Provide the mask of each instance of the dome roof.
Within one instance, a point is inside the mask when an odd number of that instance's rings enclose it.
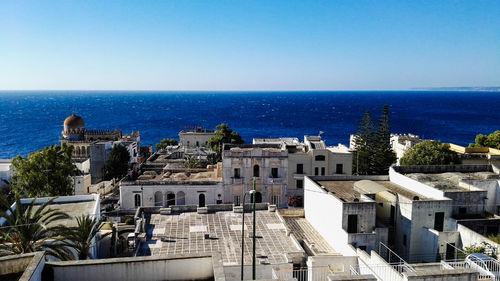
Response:
[[[79,128],[85,126],[84,120],[79,116],[78,116],[73,113],[71,116],[67,117],[64,121],[64,126],[67,127]]]

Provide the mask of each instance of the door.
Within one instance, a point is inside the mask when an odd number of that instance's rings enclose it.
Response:
[[[348,221],[347,232],[350,233],[357,233],[357,215],[348,215]]]
[[[436,212],[435,215],[434,229],[438,231],[443,231],[444,221],[444,212]]]
[[[199,207],[205,207],[205,194],[201,193],[200,195],[199,193]]]

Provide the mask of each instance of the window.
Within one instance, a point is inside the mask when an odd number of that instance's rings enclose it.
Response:
[[[240,178],[240,168],[234,168],[234,170],[233,177],[236,178]]]
[[[325,156],[323,155],[319,155],[315,156],[315,161],[325,161]]]
[[[274,178],[278,178],[278,168],[272,168],[271,171],[271,177]]]
[[[403,235],[403,244],[406,248],[407,244],[407,236],[405,235]]]
[[[296,180],[296,188],[298,189],[302,189],[304,184],[303,180]]]
[[[137,207],[141,206],[141,196],[139,194],[135,194],[134,198],[135,200],[134,199],[135,203],[135,207]]]
[[[260,175],[260,169],[259,165],[254,165],[253,170],[253,176],[255,177],[259,177]]]
[[[343,164],[336,164],[336,174],[343,174]]]
[[[199,141],[196,141],[196,146],[199,147]]]
[[[272,195],[271,200],[272,204],[273,204],[277,206],[281,205],[280,204],[280,196],[278,195]]]
[[[383,203],[379,203],[378,202],[379,206],[383,207]]]
[[[303,174],[303,164],[297,164],[296,171],[297,174]]]
[[[318,175],[319,173],[319,169],[317,166],[315,169],[315,175]]]
[[[348,219],[347,232],[350,233],[357,233],[357,215],[348,215]]]
[[[233,199],[234,205],[239,206],[241,204],[240,200],[240,196],[234,196],[234,201]]]
[[[325,175],[325,167],[322,167],[321,170],[321,175]]]

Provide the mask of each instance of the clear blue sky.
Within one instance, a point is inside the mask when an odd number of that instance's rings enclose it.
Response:
[[[101,1],[13,1],[0,1],[0,90],[18,89],[185,90],[357,90],[407,89],[415,87],[465,86],[500,86],[500,5],[499,1],[303,1]]]

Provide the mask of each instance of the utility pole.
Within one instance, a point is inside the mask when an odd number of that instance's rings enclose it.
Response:
[[[253,246],[252,271],[252,279],[256,281],[256,191],[255,176],[253,179],[253,191],[254,191],[252,195],[253,201]]]

